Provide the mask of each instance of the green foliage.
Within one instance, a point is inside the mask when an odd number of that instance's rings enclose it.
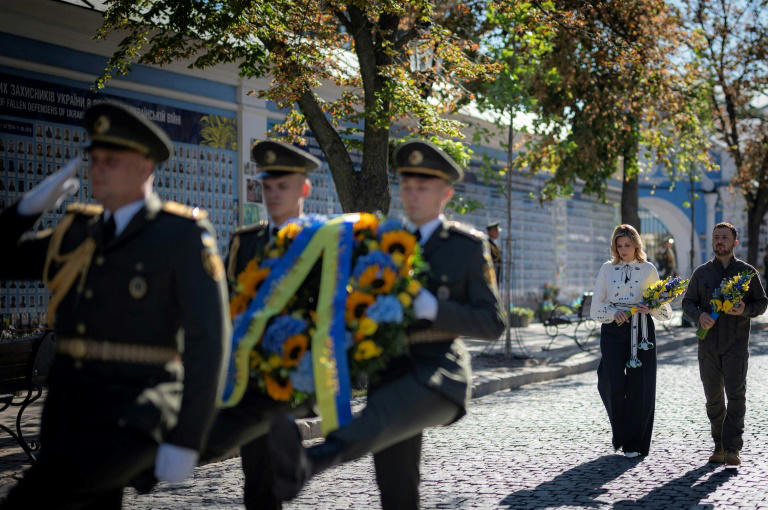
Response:
[[[532,309],[524,307],[513,307],[515,306],[511,307],[509,313],[511,314],[509,315],[526,317],[530,319],[534,318],[534,312]]]
[[[507,130],[512,112],[530,114],[530,121],[515,144],[515,158],[510,166],[514,169],[549,175],[537,198],[547,200],[573,193],[577,188],[604,198],[608,181],[620,170],[633,177],[657,164],[663,165],[672,179],[688,172],[693,165],[709,170],[716,167],[708,156],[709,104],[709,86],[698,67],[684,58],[692,34],[680,29],[677,19],[663,0],[623,0],[607,3],[563,0],[547,2],[499,2],[488,13],[498,35],[488,41],[488,53],[505,64],[495,82],[477,88],[485,108],[503,113],[498,130]]]
[[[120,32],[124,36],[95,85],[102,88],[112,76],[127,73],[134,62],[161,65],[179,61],[189,62],[189,67],[201,69],[229,63],[237,64],[241,77],[270,77],[266,88],[250,92],[292,112],[269,134],[301,143],[309,128],[317,139],[328,160],[344,210],[388,210],[387,155],[390,129],[397,124],[405,125],[412,135],[460,140],[462,124],[445,117],[473,98],[467,83],[487,81],[497,69],[493,61],[478,56],[478,48],[470,35],[482,21],[484,10],[423,0],[368,2],[311,2],[291,0],[225,0],[214,2],[191,0],[112,0],[97,38]],[[363,150],[362,171],[356,171],[349,150]],[[322,87],[340,92],[332,97],[320,97],[316,91]],[[456,148],[456,159],[462,159],[462,150]]]

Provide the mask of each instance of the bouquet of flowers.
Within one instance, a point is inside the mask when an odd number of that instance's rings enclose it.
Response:
[[[405,328],[414,321],[412,301],[422,288],[420,280],[425,276],[426,265],[422,262],[419,242],[398,219],[388,219],[380,223],[375,215],[361,213],[361,218],[355,226],[355,261],[348,288],[346,323],[352,338],[350,366],[352,375],[367,374],[370,379],[375,379],[376,373],[385,367],[389,361],[405,352]]]
[[[710,303],[713,311],[709,315],[716,321],[720,314],[727,312],[739,304],[748,290],[751,279],[755,276],[754,272],[746,270],[730,278],[724,279],[718,288],[714,290]],[[706,338],[709,330],[701,327],[696,332],[697,337],[702,340]]]
[[[651,284],[643,293],[643,298],[641,304],[645,305],[651,310],[655,310],[660,308],[665,304],[669,303],[685,292],[690,280],[682,279],[678,277],[669,277]],[[656,346],[647,340],[646,323],[642,322],[643,335],[642,340],[638,345],[634,332],[631,347],[631,354],[630,359],[627,363],[627,368],[636,368],[642,366],[642,363],[637,356],[637,350],[651,350]],[[640,309],[637,307],[633,307],[625,312],[629,318]]]
[[[347,268],[337,267],[333,276],[345,280],[336,282],[339,292],[331,305],[340,314],[344,348],[347,367],[338,367],[338,376],[366,374],[370,379],[392,359],[406,352],[405,331],[407,326],[414,321],[412,301],[421,289],[419,278],[423,278],[426,267],[421,260],[419,243],[399,220],[383,220],[371,214],[341,216],[342,221],[353,222],[350,256],[339,258],[339,264],[350,264]],[[268,318],[260,336],[250,350],[248,382],[275,400],[297,405],[316,393],[315,365],[312,351],[317,330],[326,331],[323,336],[333,336],[336,326],[327,324],[328,320],[320,318],[318,307],[322,273],[328,269],[322,258],[318,258],[309,272],[278,313]],[[245,314],[265,283],[276,266],[285,263],[285,258],[293,243],[300,239],[302,247],[306,241],[302,233],[308,227],[317,228],[318,223],[325,224],[327,220],[314,217],[293,223],[282,228],[266,248],[263,261],[252,260],[238,277],[230,303],[230,315],[234,322],[237,336],[238,321],[246,320]],[[296,265],[310,256],[303,253],[296,260]],[[326,249],[321,256],[330,257]],[[273,282],[275,288],[283,282]]]
[[[641,304],[647,306],[650,310],[654,310],[658,309],[665,304],[672,302],[678,297],[686,292],[690,280],[674,277],[669,277],[665,279],[660,280],[650,285],[643,293],[643,298]],[[638,311],[638,307],[633,307],[626,313],[629,318]]]

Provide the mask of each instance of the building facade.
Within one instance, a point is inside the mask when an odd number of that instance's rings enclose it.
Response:
[[[171,158],[157,169],[155,187],[162,198],[207,209],[217,231],[220,251],[226,252],[230,235],[237,226],[266,218],[260,188],[250,156],[250,145],[285,117],[286,112],[247,92],[268,86],[266,80],[241,80],[235,66],[221,66],[208,70],[190,70],[182,63],[162,68],[135,65],[130,75],[111,80],[103,93],[90,89],[119,40],[93,41],[92,36],[101,25],[101,12],[87,6],[98,2],[43,0],[5,0],[0,9],[0,207],[10,206],[25,192],[74,157],[82,156],[88,138],[80,123],[84,111],[92,101],[105,97],[127,102],[142,111],[167,131],[175,147]],[[484,155],[503,164],[506,158],[500,140],[496,146],[472,146],[475,156],[464,182],[457,186],[458,193],[482,205],[468,214],[454,217],[481,230],[491,221],[502,221],[501,247],[510,236],[512,249],[503,253],[510,264],[511,299],[514,304],[534,304],[544,283],[559,285],[564,303],[592,288],[597,269],[609,256],[608,247],[613,226],[618,222],[619,182],[610,183],[606,204],[578,192],[572,197],[541,205],[535,197],[545,178],[514,175],[511,196],[512,224],[506,226],[507,204],[499,186],[486,184],[481,170]],[[670,235],[676,239],[679,259],[685,258],[680,248],[690,244],[690,223],[684,203],[686,188],[679,183],[673,192],[665,191],[662,174],[648,176],[641,189],[641,203],[648,226],[656,228],[654,240]],[[38,282],[0,282],[0,314],[3,323],[25,328],[45,323],[48,294]],[[704,259],[709,224],[731,214],[720,175],[715,181],[718,197],[711,207],[709,195],[701,193],[696,202],[696,263]],[[313,191],[304,208],[309,213],[334,214],[341,212],[329,168],[325,163],[320,171],[311,176]],[[90,201],[86,157],[81,164],[82,189],[70,201]],[[389,214],[402,215],[397,178],[391,175],[392,203]],[[44,215],[37,229],[54,225],[65,210],[66,205]],[[457,116],[476,125],[491,127],[487,121],[467,113]],[[306,140],[308,149],[322,159],[321,149],[309,133]],[[319,90],[319,94],[335,95],[333,90]]]

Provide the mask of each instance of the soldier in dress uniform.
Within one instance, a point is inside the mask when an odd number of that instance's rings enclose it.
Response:
[[[78,188],[76,160],[52,175],[0,214],[0,235],[7,240],[0,279],[44,279],[52,293],[48,315],[49,324],[55,329],[57,353],[48,378],[49,389],[42,416],[40,453],[37,461],[11,491],[1,508],[121,508],[123,488],[137,475],[154,464],[157,479],[178,483],[192,472],[211,423],[229,349],[229,323],[227,314],[225,268],[216,248],[215,233],[203,210],[160,200],[152,188],[155,165],[167,159],[172,143],[161,129],[128,106],[114,102],[102,102],[86,110],[84,122],[91,139],[89,174],[93,196],[100,204],[73,204],[56,228],[26,235],[44,211],[53,209]]]
[[[499,222],[495,221],[487,225],[486,230],[488,235],[488,239],[491,259],[492,261],[497,279],[497,283],[500,284],[502,280],[502,262],[503,260],[501,251],[496,242],[499,236]]]
[[[285,143],[273,141],[260,141],[252,147],[252,156],[259,169],[269,220],[239,228],[234,234],[230,244],[227,269],[229,280],[233,282],[253,258],[261,260],[266,246],[284,224],[303,215],[303,202],[312,189],[307,174],[320,168],[320,161],[306,151]],[[275,414],[291,412],[295,416],[305,416],[311,413],[311,406],[305,405],[292,409],[285,403],[278,402],[265,395],[257,388],[248,388],[238,404],[219,413],[209,436],[203,460],[220,457],[236,447],[240,447],[241,461],[245,477],[244,504],[247,509],[279,509],[283,504],[273,496],[271,467],[266,440],[270,421]]]
[[[366,407],[361,414],[344,426],[330,433],[323,444],[304,449],[296,424],[284,417],[275,418],[270,432],[269,447],[273,455],[276,495],[283,500],[292,499],[312,476],[333,465],[355,459],[369,452],[373,453],[383,509],[410,509],[419,507],[419,468],[423,428],[452,424],[464,415],[471,390],[470,357],[459,336],[496,340],[504,328],[504,313],[498,295],[494,272],[485,235],[458,222],[445,220],[441,212],[454,193],[453,183],[462,179],[463,170],[438,147],[426,141],[412,141],[402,144],[395,155],[396,169],[401,176],[400,191],[404,208],[422,247],[423,256],[429,266],[429,282],[414,301],[414,313],[420,322],[408,333],[409,353],[391,363],[382,376],[381,382],[370,388]]]

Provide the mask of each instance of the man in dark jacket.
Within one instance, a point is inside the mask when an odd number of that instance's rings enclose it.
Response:
[[[500,234],[499,229],[499,222],[495,220],[495,222],[488,224],[486,228],[487,232],[490,254],[497,279],[497,284],[501,286],[502,278],[502,264],[503,260],[502,253],[497,243]]]
[[[161,129],[126,105],[104,101],[88,109],[83,120],[91,138],[89,174],[94,198],[101,204],[74,204],[55,229],[24,236],[46,210],[52,209],[77,188],[76,161],[42,182],[0,215],[0,235],[6,242],[0,279],[44,279],[52,293],[47,320],[55,328],[57,353],[48,380],[49,391],[42,414],[40,457],[11,491],[1,508],[121,508],[123,488],[151,465],[157,479],[177,483],[191,474],[214,416],[215,402],[228,353],[229,338],[224,267],[216,248],[215,233],[204,211],[171,202],[162,202],[151,189],[155,164],[167,159],[172,144]]]
[[[330,433],[324,443],[308,449],[302,447],[299,431],[291,420],[280,418],[273,423],[269,439],[275,467],[275,491],[278,498],[286,500],[294,498],[310,477],[333,465],[355,459],[372,451],[383,508],[403,510],[418,508],[422,432],[425,428],[452,424],[464,415],[471,390],[470,357],[459,335],[495,340],[504,329],[503,308],[499,299],[487,241],[484,234],[458,223],[446,220],[440,213],[453,194],[453,183],[462,179],[463,170],[437,147],[428,142],[413,141],[402,144],[395,156],[397,171],[401,176],[400,191],[406,215],[416,228],[415,233],[422,246],[423,257],[429,265],[429,282],[414,301],[414,315],[419,321],[418,327],[408,332],[409,354],[396,360],[385,370],[381,382],[370,388],[366,407],[360,415],[341,428]]]
[[[714,290],[720,286],[722,281],[746,270],[758,274],[752,266],[734,257],[733,250],[738,243],[736,227],[724,222],[716,225],[713,232],[713,249],[716,257],[695,269],[683,301],[684,312],[693,321],[709,331],[707,336],[699,342],[698,354],[700,373],[706,399],[706,407],[715,447],[709,461],[713,463],[740,464],[739,452],[743,446],[742,436],[744,428],[746,381],[749,351],[750,318],[758,316],[765,312],[768,300],[757,275],[750,281],[749,290],[742,301],[729,311],[719,316],[715,322],[710,315],[711,309],[710,301]]]

